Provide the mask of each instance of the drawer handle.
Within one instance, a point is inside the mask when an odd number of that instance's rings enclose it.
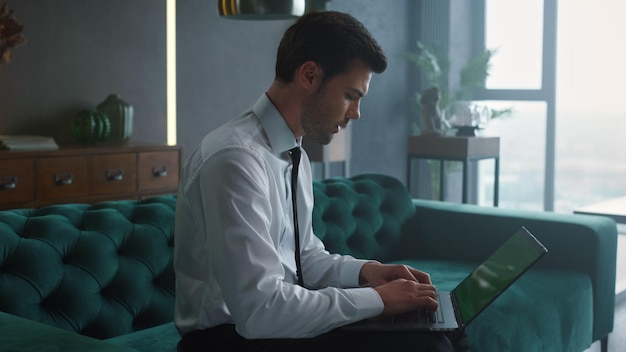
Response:
[[[161,166],[163,167],[159,170],[156,170],[154,166],[152,169],[152,172],[153,176],[158,177],[163,177],[167,176],[168,171],[167,166]]]
[[[54,179],[55,183],[58,185],[71,185],[73,181],[73,175],[72,173],[68,173],[66,174],[55,174]]]
[[[106,172],[106,176],[108,180],[113,181],[119,181],[123,180],[123,170],[120,169],[116,171],[107,170]]]
[[[15,189],[17,184],[17,177],[13,176],[10,178],[10,181],[6,183],[1,183],[0,185],[0,189]],[[9,177],[5,177],[8,178],[9,178]]]

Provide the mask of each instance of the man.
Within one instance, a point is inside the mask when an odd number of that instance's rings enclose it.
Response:
[[[291,197],[292,153],[298,153],[303,136],[325,144],[352,120],[360,118],[360,101],[367,94],[372,73],[382,73],[388,65],[383,51],[364,26],[350,15],[331,11],[304,15],[285,32],[278,49],[275,81],[250,109],[207,135],[185,164],[177,203],[175,244],[176,298],[175,323],[182,337],[179,347],[181,351],[207,351],[221,344],[228,350],[309,351],[345,350],[346,346],[358,350],[378,350],[422,346],[426,351],[453,350],[450,341],[442,334],[363,334],[339,331],[337,327],[381,314],[393,314],[421,307],[433,309],[437,307],[436,292],[428,274],[402,265],[387,265],[328,253],[313,232],[311,224],[313,202],[311,169],[307,154],[302,150],[297,187],[295,215]]]

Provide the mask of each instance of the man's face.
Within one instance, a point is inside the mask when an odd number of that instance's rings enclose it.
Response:
[[[346,73],[336,76],[325,82],[304,104],[301,117],[301,124],[305,135],[320,144],[330,144],[334,134],[339,132],[341,128],[345,128],[351,119],[358,119],[360,115],[360,100],[367,93],[372,74],[370,68],[360,61],[355,60],[351,67]]]

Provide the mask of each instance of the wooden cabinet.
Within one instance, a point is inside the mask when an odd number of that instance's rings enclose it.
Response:
[[[6,204],[17,204],[33,202],[35,198],[34,185],[34,178],[35,162],[33,158],[18,158],[16,159],[0,161],[0,207]]]
[[[59,203],[93,203],[106,200],[123,199],[139,199],[161,194],[175,193],[178,187],[180,168],[180,148],[176,146],[124,146],[122,147],[95,147],[89,148],[67,147],[54,151],[27,152],[7,151],[0,151],[0,209],[7,209],[25,207],[37,207]]]
[[[170,152],[160,151],[162,152],[144,152],[139,155],[138,166],[139,190],[148,192],[163,188],[177,188],[179,179],[178,175],[179,171],[179,156],[177,152],[170,151]],[[171,177],[173,172],[176,177]]]
[[[73,199],[85,197],[89,195],[89,175],[88,171],[89,159],[87,156],[71,156],[67,157],[43,157],[38,160],[37,165],[38,166],[36,192],[41,200],[54,202],[65,198]],[[18,184],[18,187],[26,187],[26,185]]]
[[[92,174],[91,178],[92,186],[92,193],[98,195],[134,193],[137,189],[137,155],[134,153],[120,153],[118,154],[107,154],[94,156],[92,159]]]

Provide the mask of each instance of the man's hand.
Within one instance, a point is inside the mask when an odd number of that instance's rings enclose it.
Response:
[[[368,262],[362,268],[360,274],[360,283],[364,286],[371,286],[377,291],[384,303],[384,309],[383,314],[394,314],[401,313],[418,308],[424,308],[433,310],[437,309],[438,305],[436,298],[436,289],[432,284],[430,277],[427,273],[417,270],[405,265],[390,265],[373,262]]]
[[[405,265],[395,265],[383,264],[376,262],[367,262],[361,269],[359,280],[360,286],[369,286],[374,288],[397,279],[404,279],[421,283],[432,284],[429,274],[415,269]]]

